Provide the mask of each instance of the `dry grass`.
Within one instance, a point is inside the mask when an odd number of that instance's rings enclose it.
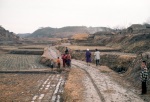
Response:
[[[136,54],[135,56],[127,55],[120,55],[119,58],[121,60],[128,60],[136,58]]]
[[[6,51],[14,50],[18,48],[15,46],[0,46],[0,49]]]
[[[88,48],[90,50],[96,50],[94,49],[105,50],[103,49],[109,50],[110,49],[111,50],[115,48],[112,48],[104,46],[82,46],[70,45],[71,46],[66,46],[69,48],[73,50],[86,50]]]
[[[84,90],[82,81],[84,76],[84,72],[80,69],[76,68],[75,68],[71,69],[71,70],[69,74],[69,76],[64,89],[64,96],[63,94],[64,100],[66,102],[83,102],[83,98],[82,100],[83,96],[83,90]]]
[[[137,47],[141,47],[145,45],[147,43],[144,41],[140,41],[136,43],[134,43],[132,44],[127,47],[127,50],[131,51],[135,48]]]
[[[79,40],[84,40],[88,38],[89,34],[76,34],[72,36],[72,39]]]
[[[102,66],[97,68],[103,73],[108,73],[112,71],[111,69],[106,66]]]

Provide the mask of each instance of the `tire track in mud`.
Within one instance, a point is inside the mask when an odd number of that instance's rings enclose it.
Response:
[[[102,102],[113,102],[111,101],[116,102],[144,102],[140,97],[133,92],[123,87],[115,82],[111,77],[111,76],[108,75],[98,70],[96,67],[92,66],[87,66],[85,62],[77,60],[72,60],[72,64],[82,69],[86,72],[87,76],[90,77],[91,81],[99,96]]]
[[[99,90],[93,79],[87,71],[79,66],[75,64],[72,64],[75,66],[80,68],[85,71],[86,74],[92,83],[92,84],[94,87],[98,95],[101,100],[101,102],[105,102],[104,96],[102,94]]]
[[[98,95],[102,102],[105,102],[104,96],[102,95],[98,88],[93,79],[87,71],[83,69],[86,73],[90,79],[92,83],[98,94]]]

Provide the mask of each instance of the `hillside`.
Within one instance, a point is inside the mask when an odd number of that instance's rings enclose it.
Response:
[[[10,31],[4,29],[4,28],[0,26],[0,42],[1,44],[10,43],[10,44],[13,43],[17,43],[19,40],[19,36],[18,36],[12,32],[8,32]]]
[[[126,35],[115,35],[115,36],[110,38],[109,41],[110,42],[105,45],[109,46],[120,47],[124,53],[125,52],[138,53],[143,52],[150,51],[150,44],[149,46],[150,40],[150,34],[138,34],[136,35],[130,34]]]
[[[89,36],[86,41],[74,41],[73,43],[80,45],[97,46],[108,46],[118,48],[122,50],[122,52],[127,52],[134,53],[150,51],[150,44],[149,46],[150,40],[150,24],[144,25],[138,24],[134,24],[132,25],[126,29],[120,30],[103,31],[97,32],[93,34],[89,35]]]
[[[86,40],[88,38],[89,34],[76,34],[71,37],[71,38],[75,40]]]
[[[149,46],[150,40],[150,34],[121,34],[123,35],[119,34],[115,34],[109,33],[111,34],[105,34],[103,35],[99,34],[99,36],[96,32],[96,34],[94,34],[87,39],[88,42],[84,41],[83,44],[86,43],[86,45],[90,45],[93,44],[91,45],[108,46],[118,48],[122,50],[123,52],[127,52],[134,53],[141,52],[150,51],[150,44]]]
[[[23,38],[28,36],[32,33],[20,33],[16,35],[20,37]]]
[[[75,34],[90,34],[100,31],[111,31],[111,30],[110,28],[102,27],[94,27],[78,26],[66,26],[68,27],[56,28],[46,27],[42,27],[33,32],[32,34],[31,34],[23,37],[33,38],[31,37],[38,38],[46,37],[55,38],[53,37],[61,38],[65,38],[69,37],[69,38],[73,36]],[[21,36],[20,34],[19,36]]]

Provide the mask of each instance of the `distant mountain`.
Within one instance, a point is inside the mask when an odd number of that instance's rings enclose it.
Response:
[[[1,44],[6,43],[14,43],[18,42],[20,38],[19,39],[19,35],[18,37],[15,33],[12,32],[8,32],[10,31],[4,29],[4,28],[0,26],[0,42]]]
[[[111,30],[110,28],[102,27],[94,27],[78,26],[69,26],[65,27],[59,28],[43,27],[38,29],[31,34],[25,35],[24,37],[32,37],[36,38],[47,37],[53,38],[56,37],[63,38],[67,37],[71,37],[76,34],[92,34],[99,31],[111,31]],[[18,35],[21,36],[23,37],[24,36],[22,35]]]
[[[16,35],[20,37],[23,38],[28,36],[32,33],[20,33]]]

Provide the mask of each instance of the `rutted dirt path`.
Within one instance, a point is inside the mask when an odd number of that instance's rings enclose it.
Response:
[[[138,93],[134,93],[134,91],[128,89],[122,86],[113,80],[110,75],[105,74],[105,72],[102,72],[95,67],[93,66],[87,66],[85,62],[76,60],[72,60],[72,62],[73,66],[78,67],[82,69],[86,72],[87,76],[87,78],[83,81],[85,85],[86,89],[85,94],[86,92],[85,99],[86,97],[86,102],[92,102],[90,101],[97,102],[129,102],[145,102],[137,95],[136,94]]]

